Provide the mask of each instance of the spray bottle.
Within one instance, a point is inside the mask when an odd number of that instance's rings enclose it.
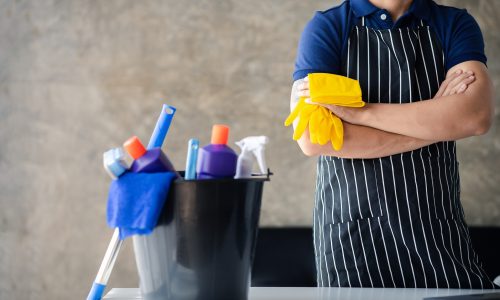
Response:
[[[267,174],[267,166],[264,154],[265,146],[268,142],[268,137],[264,136],[250,136],[252,137],[247,137],[235,143],[241,148],[241,153],[238,157],[236,171],[235,179],[242,178],[250,178],[252,174],[252,168],[254,159],[256,159],[258,163],[260,170],[262,174]]]

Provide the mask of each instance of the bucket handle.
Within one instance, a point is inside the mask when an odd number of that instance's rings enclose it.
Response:
[[[252,178],[262,178],[262,177],[269,181],[270,180],[270,176],[274,174],[270,171],[269,167],[267,170],[267,173],[263,174],[264,173],[253,173],[251,174]]]

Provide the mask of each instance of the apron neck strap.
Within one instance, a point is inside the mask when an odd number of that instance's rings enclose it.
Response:
[[[357,19],[357,23],[356,26],[361,27],[365,27],[365,18],[363,15],[362,17]]]
[[[364,15],[361,19],[361,26],[365,26],[365,18]]]

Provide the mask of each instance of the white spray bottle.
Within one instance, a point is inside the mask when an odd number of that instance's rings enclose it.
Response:
[[[238,157],[236,170],[235,179],[242,178],[252,178],[252,172],[253,162],[255,158],[258,163],[260,170],[261,174],[267,174],[268,170],[264,154],[265,146],[269,141],[268,137],[264,136],[251,136],[243,139],[235,143],[241,148],[241,153]]]

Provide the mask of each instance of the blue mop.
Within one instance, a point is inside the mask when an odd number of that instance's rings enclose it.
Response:
[[[153,230],[156,221],[162,208],[155,207],[149,210],[139,218],[131,228],[119,229],[122,226],[126,225],[128,218],[132,218],[137,217],[139,212],[132,210],[132,216],[119,215],[118,210],[122,211],[124,207],[117,209],[108,210],[108,224],[113,224],[116,228],[110,242],[92,287],[87,297],[87,300],[100,300],[106,288],[107,283],[113,268],[124,238],[134,233],[141,234],[146,234]],[[144,187],[144,178],[139,178],[134,174],[129,174],[125,175],[123,180],[114,180],[111,185],[110,190],[110,195],[117,195],[117,191],[123,191],[125,184],[129,191],[118,195],[126,199],[123,203],[133,203],[134,199],[131,195],[142,196],[143,201],[152,197],[163,197],[164,200],[170,184],[175,175],[170,173],[163,174],[155,179],[164,184],[154,189],[143,195],[138,194],[137,190],[129,189],[135,185]],[[176,109],[177,108],[164,104],[147,148],[161,147],[167,134]],[[118,148],[109,151],[104,154],[104,167],[113,179],[120,177],[126,171],[127,167],[123,159],[123,151]],[[117,198],[112,198],[113,203],[118,204]],[[119,205],[110,205],[115,209]]]

